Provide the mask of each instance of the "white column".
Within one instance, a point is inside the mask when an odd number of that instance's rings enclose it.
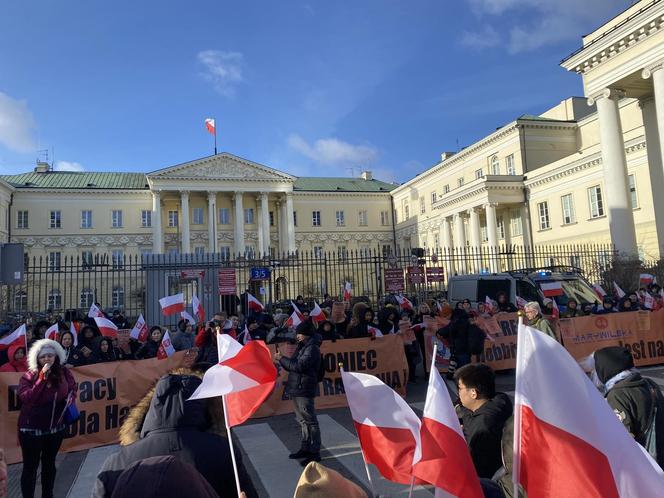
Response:
[[[163,243],[162,220],[160,193],[159,191],[152,191],[153,201],[152,215],[151,225],[152,223],[153,242],[153,254],[159,254],[163,253]]]
[[[291,254],[295,253],[296,249],[295,242],[295,232],[293,212],[293,197],[291,193],[286,193],[286,209],[287,231],[288,249],[288,253]]]
[[[286,252],[287,247],[287,243],[286,241],[287,237],[285,227],[285,201],[277,200],[276,203],[276,207],[278,235],[279,243],[278,241],[279,252],[283,253]]]
[[[264,243],[263,220],[262,214],[263,208],[259,203],[260,199],[259,195],[256,199],[256,206],[257,210],[256,215],[257,233],[258,237],[258,246],[256,249],[258,258],[264,255]]]
[[[270,249],[270,221],[269,212],[268,193],[262,192],[260,196],[261,204],[262,225],[263,239],[263,244],[260,250],[264,255],[269,255]]]
[[[441,225],[442,243],[443,249],[447,250],[449,251],[452,247],[452,238],[451,225],[448,217],[443,217]]]
[[[234,205],[234,237],[235,245],[234,250],[236,254],[242,257],[245,255],[244,225],[243,192],[235,192],[233,197]]]
[[[458,249],[465,249],[466,245],[466,240],[464,223],[464,219],[462,213],[457,213],[453,216],[455,227],[455,247]]]
[[[497,258],[496,251],[497,253],[498,240],[497,227],[496,204],[489,203],[485,205],[485,213],[486,219],[489,250],[489,266],[492,273],[498,272]]]
[[[609,227],[612,241],[621,256],[625,258],[638,258],[638,251],[627,174],[626,158],[618,102],[623,93],[614,89],[607,89],[589,98],[589,105],[596,103],[599,122],[605,191],[603,196],[608,216]]]
[[[217,253],[217,228],[215,212],[216,208],[216,192],[208,192],[208,252],[212,254]]]
[[[522,234],[523,246],[527,251],[531,251],[533,244],[531,225],[530,212],[527,200],[520,208],[520,212],[522,227]]]
[[[480,216],[479,212],[476,208],[472,208],[467,211],[470,218],[470,224],[471,246],[475,249],[479,249],[481,246]]]
[[[190,220],[189,197],[189,191],[180,191],[182,214],[182,234],[181,251],[183,254],[187,254],[191,253],[190,240]]]

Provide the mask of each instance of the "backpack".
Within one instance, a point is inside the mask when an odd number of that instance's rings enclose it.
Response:
[[[324,363],[322,355],[321,354],[321,358],[317,372],[317,378],[316,376],[317,383],[319,383],[323,381],[326,372]]]

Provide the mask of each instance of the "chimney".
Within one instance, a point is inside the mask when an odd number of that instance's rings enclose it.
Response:
[[[366,170],[361,173],[361,178],[364,180],[372,180],[372,172],[368,170]]]
[[[448,159],[454,155],[456,153],[454,152],[443,152],[441,155],[441,161],[444,161]]]
[[[50,171],[50,165],[46,162],[41,161],[37,161],[37,164],[34,170],[37,173],[45,173],[49,171]]]

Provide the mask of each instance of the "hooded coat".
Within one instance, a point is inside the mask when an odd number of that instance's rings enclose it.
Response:
[[[292,397],[307,397],[312,398],[316,396],[318,388],[318,370],[320,366],[321,358],[320,347],[322,340],[320,334],[314,333],[305,340],[298,343],[297,348],[292,357],[288,357],[282,356],[279,361],[280,365],[289,372],[286,385],[286,392]]]
[[[8,348],[8,355],[9,361],[0,367],[0,372],[26,372],[28,369],[26,353],[26,349],[24,345],[13,345]],[[22,349],[24,354],[23,359],[17,360],[15,358],[15,354]]]
[[[78,335],[78,344],[74,349],[73,353],[70,354],[70,358],[66,360],[74,366],[82,366],[94,363],[94,353],[101,338],[101,334],[96,327],[85,326]],[[93,335],[91,339],[87,339],[85,335],[86,328],[93,331]],[[86,357],[81,350],[86,347],[91,351],[90,355]]]
[[[200,400],[186,401],[201,383],[201,378],[190,370],[183,369],[163,376],[156,385],[132,410],[119,431],[121,450],[107,458],[98,475],[93,491],[93,497],[111,497],[122,472],[135,462],[149,457],[171,455],[193,466],[208,482],[219,496],[237,496],[229,443],[226,438],[220,435],[223,431],[223,411],[217,400]],[[257,496],[242,464],[240,453],[236,451],[235,455],[240,475],[240,483],[248,498]]]

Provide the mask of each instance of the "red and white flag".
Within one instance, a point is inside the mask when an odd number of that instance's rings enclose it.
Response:
[[[256,312],[260,312],[264,311],[264,307],[262,303],[256,298],[251,294],[247,292],[246,294],[247,298],[247,305],[249,309],[250,310]]]
[[[217,343],[218,357],[220,363],[235,356],[242,349],[242,345],[235,339],[228,334],[217,334]]]
[[[215,119],[211,118],[207,118],[206,120],[205,118],[205,125],[208,132],[213,135],[216,135],[216,128]]]
[[[58,323],[51,325],[45,332],[44,338],[52,340],[57,341],[59,333],[59,328]]]
[[[204,322],[205,320],[205,311],[203,307],[201,302],[199,300],[196,295],[192,295],[192,306],[194,315],[197,315],[200,322]]]
[[[226,403],[228,422],[229,427],[241,424],[250,417],[273,391],[277,381],[277,371],[273,363],[271,353],[263,341],[252,341],[237,351],[236,347],[229,344],[224,360],[206,371],[201,384],[189,399],[200,399],[219,396],[226,396]]]
[[[640,288],[641,287],[646,287],[651,284],[655,282],[655,277],[651,274],[647,274],[643,273],[645,274],[640,274],[639,281]]]
[[[488,296],[485,296],[485,305],[486,311],[492,314],[496,312],[497,308],[497,303],[492,299]]]
[[[623,298],[626,294],[616,282],[613,282],[613,286],[614,292],[617,298],[619,299]]]
[[[343,301],[350,301],[352,296],[352,286],[350,282],[346,281],[344,286],[343,293]]]
[[[181,318],[185,320],[194,327],[196,325],[196,321],[193,316],[186,311],[181,311],[180,314]]]
[[[434,348],[434,362],[431,368],[420,433],[422,457],[413,467],[413,476],[436,486],[436,497],[480,498],[484,496],[472,459],[448,390],[435,365],[436,353]]]
[[[642,498],[658,496],[664,486],[664,473],[646,452],[626,430],[606,401],[569,353],[556,341],[537,330],[519,323],[517,339],[514,444],[514,481],[523,487],[529,497],[601,497]]]
[[[383,334],[380,329],[370,325],[368,325],[367,330],[371,337],[383,337]]]
[[[104,317],[95,317],[94,319],[97,326],[102,336],[107,337],[114,338],[118,338],[118,329],[116,325],[110,320]]]
[[[91,318],[99,317],[103,317],[105,316],[103,312],[93,303],[90,308],[88,313],[88,317]]]
[[[140,314],[134,326],[130,332],[130,337],[141,342],[146,342],[148,339],[149,330],[147,325],[142,314]]]
[[[73,319],[70,323],[70,332],[72,335],[73,342],[73,346],[77,346],[78,344],[78,340],[77,338],[78,332],[74,324],[74,323]]]
[[[157,354],[157,359],[165,359],[172,356],[175,352],[175,348],[172,344],[168,330],[165,331],[162,337],[161,343],[158,349]]]
[[[238,338],[240,341],[241,339],[241,344],[246,345],[250,340],[251,342],[252,338],[246,324],[245,325],[244,329]]]
[[[560,296],[564,294],[561,282],[557,281],[552,281],[550,282],[541,282],[540,287],[545,297],[551,297]]]
[[[519,296],[517,294],[516,299],[516,303],[518,308],[520,309],[524,309],[527,303],[527,301]]]
[[[295,303],[291,300],[291,305],[293,309],[293,310],[297,315],[299,317],[300,321],[304,321],[304,316]]]
[[[412,302],[410,300],[403,296],[395,293],[395,297],[400,307],[404,310],[409,311],[413,311],[414,309]]]
[[[602,298],[608,294],[606,292],[599,283],[595,283],[591,286],[595,292],[600,299],[604,299]]]
[[[643,299],[645,308],[652,310],[655,308],[655,300],[649,292],[645,292],[644,298]]]
[[[300,317],[297,312],[298,311],[293,311],[293,312],[289,317],[284,323],[285,328],[286,327],[298,327],[296,326],[303,322],[302,321]]]
[[[416,332],[423,331],[426,329],[426,325],[423,323],[417,323],[413,325],[409,328]]]
[[[314,301],[314,307],[312,311],[310,313],[310,317],[314,323],[319,323],[324,321],[327,319],[324,313],[316,301]]]
[[[560,310],[555,299],[551,298],[552,304],[552,317],[556,319],[559,319],[560,317]]]
[[[167,296],[158,300],[162,309],[162,315],[167,316],[179,313],[185,310],[184,297],[183,293]]]
[[[27,343],[26,326],[27,325],[23,324],[9,334],[1,338],[0,339],[0,351],[7,350],[10,346],[19,345],[25,345],[27,352]]]
[[[414,466],[421,458],[420,430],[420,420],[403,398],[373,375],[351,372],[345,372],[342,368],[341,373],[347,400],[358,436],[365,461],[376,466],[382,476],[391,481],[403,484],[411,484]]]

